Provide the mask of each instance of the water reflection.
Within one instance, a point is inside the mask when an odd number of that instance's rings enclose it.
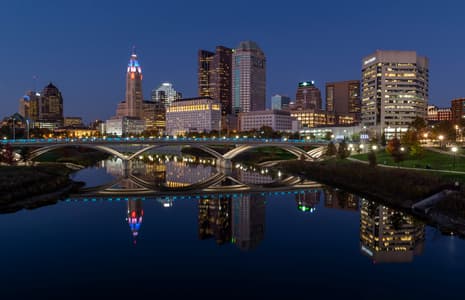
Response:
[[[412,262],[415,255],[421,255],[423,251],[423,245],[425,238],[425,225],[415,220],[412,216],[376,203],[368,200],[362,199],[361,203],[360,220],[360,233],[361,249],[362,253],[369,256],[376,263]]]
[[[129,199],[127,202],[127,216],[126,220],[129,224],[131,231],[134,245],[135,244],[137,243],[137,239],[141,225],[144,212],[142,208],[142,200],[140,199]]]
[[[298,210],[304,212],[308,212],[312,213],[316,211],[316,206],[320,203],[321,191],[322,190],[314,190],[312,191],[306,192],[302,192],[295,195],[295,202],[296,200]]]
[[[341,210],[358,211],[359,207],[360,198],[357,196],[348,192],[335,188],[330,187],[326,187],[325,192],[324,190],[325,195],[325,199],[324,203],[326,208],[332,208]]]

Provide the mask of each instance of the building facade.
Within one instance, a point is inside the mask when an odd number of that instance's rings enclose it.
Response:
[[[137,55],[133,49],[128,65],[127,69],[126,78],[126,87],[125,100],[124,100],[118,104],[116,116],[120,118],[125,116],[129,117],[133,117],[141,119],[143,118],[143,104],[142,81],[143,77],[141,67]]]
[[[106,134],[111,135],[120,136],[137,135],[142,133],[145,129],[145,120],[140,119],[136,117],[129,117],[125,116],[125,117],[110,119],[106,121],[105,126]]]
[[[428,103],[429,87],[429,66],[428,58],[423,56],[418,56],[415,51],[390,51],[378,50],[362,59],[362,124],[374,131],[379,138],[383,134],[389,139],[395,136],[399,136],[406,132],[410,124],[414,121],[416,117],[426,118],[426,111]]]
[[[449,121],[453,119],[452,112],[451,108],[440,108],[434,105],[429,105],[427,109],[427,115],[426,119],[428,122],[432,122]]]
[[[210,97],[217,100],[221,103],[223,117],[232,113],[232,49],[222,46],[217,46],[215,52],[212,52],[204,50],[199,50],[198,55],[198,93],[200,97]]]
[[[322,101],[320,89],[315,86],[315,81],[306,81],[304,82],[300,82],[297,89],[295,102],[291,106],[291,110],[305,110],[309,109],[320,110],[322,109]]]
[[[176,101],[171,104],[166,110],[166,131],[167,135],[182,135],[191,132],[209,132],[213,130],[220,131],[221,117],[221,105],[218,101],[208,97],[200,97],[196,98],[189,98]]]
[[[357,122],[360,122],[361,106],[360,80],[351,80],[349,81],[333,82],[327,83],[325,88],[326,92],[326,111],[331,112],[338,114],[352,115]]]
[[[289,97],[277,94],[271,97],[271,109],[276,110],[285,110],[289,109],[289,105],[291,101],[291,100]]]
[[[264,52],[260,48],[257,43],[250,41],[242,41],[233,53],[232,72],[232,93],[233,111],[234,113],[264,110],[266,105],[266,60]]]
[[[161,103],[166,108],[167,108],[175,101],[182,99],[182,93],[175,90],[172,83],[167,82],[163,82],[158,88],[152,90],[151,96],[151,100],[157,103]]]
[[[459,124],[465,120],[465,98],[459,98],[451,101],[452,119],[452,120],[455,124]]]
[[[64,120],[64,127],[81,127],[83,126],[83,122],[81,117],[65,117]]]
[[[293,120],[295,120],[288,111],[276,110],[264,110],[262,111],[255,111],[243,113],[239,113],[238,117],[239,121],[239,131],[244,131],[259,130],[261,127],[266,126],[271,128],[275,131],[292,131],[293,127]]]

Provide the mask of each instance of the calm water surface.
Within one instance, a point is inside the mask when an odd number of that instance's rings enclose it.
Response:
[[[188,193],[174,197],[133,197],[71,198],[51,206],[0,215],[0,235],[2,246],[0,251],[2,299],[35,299],[152,298],[181,295],[208,298],[250,298],[254,297],[281,298],[329,299],[339,297],[361,299],[460,299],[465,293],[465,241],[455,237],[441,235],[436,229],[424,225],[405,214],[330,187],[289,192],[194,195]],[[159,164],[135,164],[131,172],[146,180],[159,181],[170,186],[184,186],[209,177],[217,171],[207,162],[202,165],[190,165],[182,161],[172,161]],[[111,160],[75,174],[74,179],[86,181],[88,186],[100,186],[114,181],[114,187],[135,187],[133,182],[115,180],[125,175],[120,161]],[[243,181],[265,183],[273,180],[268,176],[242,173],[235,176]]]

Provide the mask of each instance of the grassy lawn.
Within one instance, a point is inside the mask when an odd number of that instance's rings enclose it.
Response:
[[[454,165],[454,156],[439,153],[427,150],[425,150],[421,158],[415,158],[407,156],[405,160],[399,163],[399,166],[413,168],[426,169],[428,165],[431,169],[438,170],[449,170],[465,172],[465,157],[455,156],[455,168]],[[377,157],[377,163],[386,165],[397,166],[397,163],[394,162],[390,154],[383,150],[381,150],[376,153]],[[368,161],[367,154],[352,155],[351,157],[362,160]]]

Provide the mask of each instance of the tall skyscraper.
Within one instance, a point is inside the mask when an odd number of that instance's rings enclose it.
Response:
[[[161,84],[158,88],[152,90],[151,98],[153,102],[159,103],[163,103],[164,107],[167,108],[175,101],[182,99],[182,93],[178,92],[173,88],[173,84],[169,83],[170,82],[166,82]]]
[[[415,51],[390,51],[378,50],[372,54],[362,59],[362,124],[370,129],[374,130],[379,139],[384,132],[387,139],[398,136],[407,131],[410,124],[414,121],[416,117],[426,118],[426,111],[428,103],[429,85],[429,66],[428,58],[423,56],[418,56]]]
[[[252,41],[242,41],[239,45],[233,52],[232,75],[233,88],[232,92],[233,110],[234,113],[254,111],[264,110],[266,103],[266,59],[264,53],[256,43]]]
[[[289,108],[290,100],[290,98],[286,96],[282,96],[282,95],[277,94],[271,97],[271,109],[281,110],[285,109],[284,110]]]
[[[34,121],[38,120],[40,118],[39,113],[39,109],[41,101],[41,95],[39,92],[33,91],[28,91],[23,97],[19,99],[19,113],[24,117],[27,119]]]
[[[309,109],[320,110],[322,109],[322,104],[321,93],[319,89],[315,85],[315,81],[307,81],[303,82],[299,82],[297,90],[295,103],[290,106],[294,110],[305,110]]]
[[[204,50],[199,50],[198,55],[198,92],[200,97],[210,97],[221,102],[223,116],[228,115],[232,113],[232,49],[222,46],[217,46],[215,52],[212,52]]]
[[[354,116],[356,121],[359,122],[361,110],[361,105],[360,80],[349,80],[351,81],[331,82],[326,84],[326,109],[328,112],[332,112],[336,114],[345,114]]]
[[[62,126],[63,122],[63,98],[61,93],[58,88],[51,83],[49,83],[44,89],[42,93],[40,106],[39,109],[39,115],[41,120],[54,121],[59,122]]]
[[[125,117],[123,116],[135,117],[141,119],[143,118],[143,104],[142,81],[143,77],[141,67],[134,49],[133,49],[128,65],[127,69],[126,80],[126,87],[125,100],[121,102],[118,106],[117,111],[117,117]]]

